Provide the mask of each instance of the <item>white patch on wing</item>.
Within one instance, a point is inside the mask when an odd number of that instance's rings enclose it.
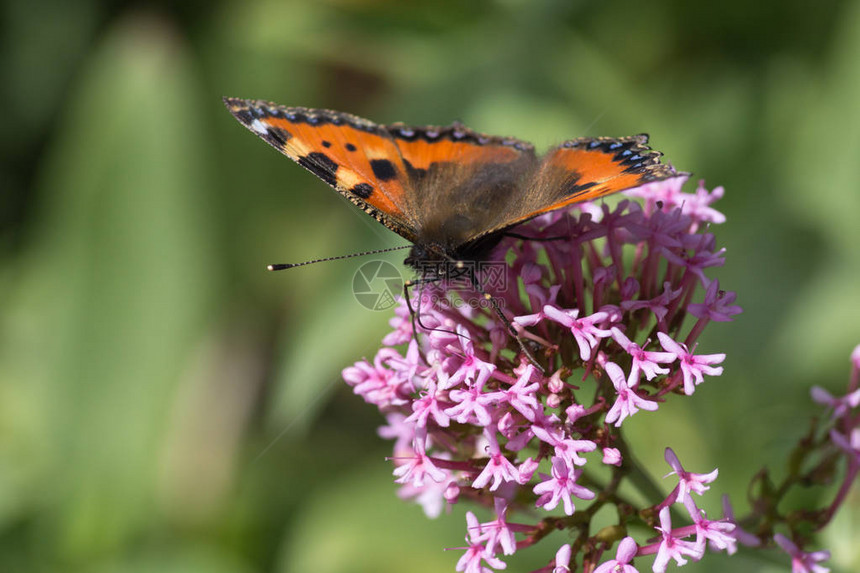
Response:
[[[261,135],[268,135],[268,129],[265,124],[258,119],[254,119],[254,121],[249,125],[250,129],[257,133]]]

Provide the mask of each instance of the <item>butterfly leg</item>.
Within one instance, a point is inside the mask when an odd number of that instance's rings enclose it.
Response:
[[[440,281],[440,277],[422,277],[424,278],[413,280],[404,281],[404,295],[411,318],[412,326],[413,336],[417,338],[417,331],[416,324],[426,331],[433,330],[422,323],[420,317],[420,295],[419,298],[419,306],[417,310],[412,307],[411,297],[409,291],[410,287],[413,287]]]
[[[543,374],[545,374],[545,370],[532,353],[525,345],[522,339],[510,320],[504,314],[498,304],[498,301],[491,295],[484,290],[474,273],[469,275],[473,287],[482,297],[490,303],[495,313],[506,327],[509,332],[516,340],[521,350],[528,360]]]

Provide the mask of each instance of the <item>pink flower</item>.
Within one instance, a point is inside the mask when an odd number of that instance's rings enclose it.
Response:
[[[707,226],[723,217],[710,206],[722,190],[682,192],[683,176],[649,185],[630,194],[643,197],[646,207],[627,199],[614,206],[592,204],[549,212],[512,230],[484,260],[451,262],[452,267],[421,284],[410,304],[419,317],[412,316],[405,301],[400,302],[383,345],[372,360],[362,360],[343,371],[344,378],[361,398],[377,407],[387,420],[379,434],[393,441],[398,495],[419,502],[428,515],[437,515],[454,503],[495,504],[495,519],[481,524],[468,513],[468,541],[457,567],[460,572],[485,573],[506,567],[499,557],[517,550],[516,532],[526,536],[518,542],[524,546],[538,542],[545,527],[573,526],[548,513],[582,514],[580,523],[593,532],[591,500],[602,494],[599,504],[616,505],[612,490],[630,481],[622,463],[618,425],[641,409],[656,411],[660,402],[679,399],[676,387],[690,394],[705,376],[720,375],[723,355],[693,356],[695,340],[710,323],[735,314],[734,293],[724,293],[705,273],[723,263],[723,253]],[[599,566],[600,573],[634,573],[633,556],[659,553],[657,564],[697,555],[695,545],[682,540],[688,535],[734,548],[723,528],[732,524],[695,515],[694,524],[672,530],[664,519],[664,541],[639,548],[630,537],[619,543],[615,559]],[[542,572],[568,573],[576,559],[572,548],[603,550],[593,533],[585,541],[560,547],[554,563],[544,565]],[[661,507],[707,489],[708,477],[687,473],[677,463],[678,485]],[[589,462],[614,477],[593,482],[606,490],[598,494],[579,483]],[[611,151],[638,162],[629,142],[618,142]],[[850,443],[847,423],[835,439]],[[525,523],[513,523],[514,511],[523,512]],[[633,500],[634,512],[646,509],[639,500]],[[431,269],[435,273],[447,264],[442,260]],[[684,320],[687,313],[701,317],[696,321]],[[549,476],[538,472],[549,464]]]
[[[414,456],[408,459],[407,463],[396,467],[393,474],[399,478],[394,481],[402,484],[411,483],[417,487],[423,486],[428,476],[432,481],[441,482],[446,478],[446,473],[442,470],[435,466],[431,459],[425,454],[424,440],[420,438],[416,438],[413,443],[414,451]]]
[[[711,204],[723,197],[725,189],[721,186],[715,188],[709,193],[704,186],[704,180],[699,180],[695,195],[692,196],[685,194],[685,199],[682,207],[685,213],[698,222],[705,222],[719,224],[724,223],[726,219],[724,214],[710,207]]]
[[[423,393],[423,396],[412,402],[413,414],[408,417],[405,422],[414,424],[419,428],[426,428],[428,420],[431,416],[438,426],[443,427],[448,427],[450,423],[450,418],[442,409],[438,400],[439,396],[437,392],[435,381],[430,381],[427,388]]]
[[[506,564],[492,554],[488,552],[481,542],[481,529],[477,519],[472,512],[467,512],[467,529],[468,535],[467,539],[468,547],[464,547],[466,553],[461,557],[456,566],[455,571],[466,573],[492,573],[492,570],[482,565],[483,560],[491,567],[498,569],[506,569]]]
[[[570,569],[569,567],[571,556],[571,544],[564,544],[559,549],[556,554],[552,573],[570,573]]]
[[[736,293],[720,291],[718,280],[712,280],[707,288],[705,299],[703,303],[696,303],[688,305],[688,312],[694,316],[720,322],[732,321],[732,316],[742,312],[741,306],[731,304],[736,300]]]
[[[492,479],[493,483],[489,488],[490,491],[495,491],[503,482],[516,482],[520,480],[517,468],[502,454],[495,436],[494,432],[489,431],[485,431],[484,435],[488,438],[490,459],[481,472],[472,483],[472,487],[476,489],[483,489]]]
[[[536,503],[537,506],[549,510],[553,509],[562,501],[564,505],[564,510],[567,515],[572,515],[575,510],[572,499],[572,495],[584,500],[594,499],[595,494],[586,488],[575,483],[581,474],[582,470],[573,470],[562,457],[553,457],[551,475],[540,474],[546,479],[534,487],[534,491],[539,497]]]
[[[638,573],[638,571],[634,566],[630,565],[630,561],[635,557],[638,547],[635,541],[632,537],[627,536],[620,542],[617,550],[615,559],[603,563],[595,569],[593,573]]]
[[[498,402],[505,402],[519,412],[530,421],[534,421],[539,409],[542,410],[535,396],[535,394],[540,387],[540,383],[536,382],[529,384],[530,381],[535,374],[535,369],[530,363],[523,371],[515,384],[504,390],[487,395],[487,399],[494,399]]]
[[[651,380],[658,375],[668,374],[671,371],[667,368],[662,368],[658,364],[664,364],[673,362],[676,358],[674,354],[667,352],[645,351],[637,344],[631,341],[616,326],[611,329],[613,339],[633,358],[631,376],[638,384],[638,375],[634,376],[633,371],[640,371],[644,373],[647,380]]]
[[[605,312],[598,312],[578,320],[579,309],[563,310],[548,305],[543,308],[544,314],[550,319],[569,329],[576,339],[580,352],[580,358],[584,361],[590,360],[593,349],[597,346],[598,338],[605,338],[611,335],[610,331],[595,326],[605,321],[610,316]]]
[[[575,440],[566,435],[563,428],[559,426],[553,426],[551,422],[557,422],[556,418],[548,420],[549,426],[533,425],[531,429],[535,436],[539,439],[553,446],[556,455],[564,459],[568,464],[580,466],[585,464],[587,460],[579,455],[580,452],[589,452],[594,450],[598,447],[595,442],[588,440]]]
[[[658,409],[658,404],[640,397],[633,388],[639,380],[633,380],[633,375],[639,376],[636,371],[631,371],[631,377],[625,381],[623,370],[616,364],[609,361],[604,367],[616,390],[618,398],[605,417],[605,422],[609,424],[614,422],[616,427],[620,427],[626,417],[634,415],[640,409],[653,411]]]
[[[394,439],[396,444],[392,447],[396,455],[401,452],[406,451],[411,451],[411,445],[415,437],[415,426],[405,422],[406,418],[404,414],[397,412],[391,412],[386,414],[387,426],[383,426],[378,429],[378,435],[385,439]]]
[[[643,308],[651,310],[659,321],[663,321],[668,311],[669,304],[681,294],[683,290],[682,288],[672,290],[670,281],[664,284],[664,290],[662,294],[652,299],[646,300],[621,301],[621,308],[626,311],[634,311]]]
[[[823,388],[814,385],[811,390],[811,396],[815,402],[826,405],[833,409],[832,416],[833,419],[841,418],[850,410],[860,406],[860,388],[840,398],[836,398]]]
[[[603,463],[609,465],[621,466],[622,461],[622,457],[620,451],[616,448],[610,448],[608,447],[603,449]]]
[[[383,348],[377,354],[372,365],[365,361],[358,362],[353,366],[345,368],[342,373],[344,380],[353,387],[355,393],[363,397],[365,401],[381,408],[406,404],[408,395],[412,390],[410,381],[401,376],[387,365],[389,361],[401,357],[395,349]]]
[[[706,519],[704,514],[695,504],[691,497],[686,496],[683,502],[695,525],[697,538],[696,543],[701,546],[703,551],[707,540],[711,547],[720,550],[727,550],[731,549],[730,554],[734,552],[735,546],[735,539],[733,532],[735,528],[734,524],[724,520],[720,520],[714,521]]]
[[[703,375],[718,376],[722,374],[724,368],[711,366],[720,363],[725,359],[725,354],[694,355],[688,351],[685,345],[676,342],[663,332],[658,332],[658,337],[663,348],[677,357],[680,362],[684,379],[684,391],[686,395],[693,395],[696,386],[704,381]]]
[[[850,436],[846,436],[838,432],[832,428],[829,433],[831,440],[848,455],[852,463],[856,466],[860,466],[860,427],[855,427],[850,431]]]
[[[481,374],[488,375],[494,371],[496,366],[483,360],[476,354],[473,342],[469,335],[468,331],[461,325],[457,325],[456,330],[459,342],[459,352],[455,352],[455,356],[458,355],[463,359],[456,371],[451,374],[449,381],[450,386],[458,384],[462,382],[468,382],[472,381]]]
[[[681,566],[687,563],[684,554],[696,561],[700,560],[704,554],[704,545],[700,546],[696,543],[682,540],[673,534],[669,507],[664,507],[659,514],[661,526],[657,529],[662,537],[652,569],[656,573],[664,573],[670,559],[674,559],[677,565]]]
[[[495,403],[494,397],[482,392],[483,388],[491,373],[485,369],[478,371],[477,377],[472,384],[467,385],[466,389],[454,389],[449,392],[449,398],[455,405],[446,409],[445,413],[461,424],[476,424],[482,427],[489,426],[492,420],[490,409]]]
[[[515,553],[516,549],[516,543],[514,531],[509,526],[506,520],[507,507],[507,503],[504,499],[496,497],[494,500],[494,506],[496,514],[496,519],[490,522],[480,523],[480,529],[482,532],[481,539],[486,541],[486,551],[491,554],[495,554],[495,545],[501,545],[504,555],[511,555]]]
[[[830,559],[830,552],[825,550],[807,553],[803,551],[794,543],[786,537],[781,534],[777,533],[774,537],[775,542],[787,553],[792,557],[792,573],[827,573],[831,570],[816,563]]]
[[[664,454],[665,461],[674,469],[666,477],[673,474],[678,476],[679,480],[677,497],[677,501],[683,503],[687,498],[690,491],[694,492],[701,496],[706,491],[710,488],[707,485],[715,480],[718,475],[718,468],[707,474],[698,474],[686,471],[682,466],[677,456],[671,448],[666,448]]]
[[[698,277],[702,285],[708,285],[709,281],[703,272],[706,268],[723,266],[725,262],[724,256],[725,248],[712,253],[709,248],[713,235],[697,235],[685,240],[685,247],[693,249],[694,253],[690,255],[677,253],[667,248],[663,248],[662,255],[671,263],[683,267],[689,272]]]

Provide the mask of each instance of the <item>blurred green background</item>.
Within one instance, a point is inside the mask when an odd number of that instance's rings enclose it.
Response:
[[[573,136],[647,133],[675,165],[726,189],[717,241],[728,249],[727,265],[714,273],[746,310],[734,323],[711,325],[699,349],[728,352],[725,375],[702,386],[693,399],[671,401],[657,416],[640,415],[628,425],[645,466],[663,476],[662,447],[673,446],[689,470],[721,472],[706,507],[716,510],[719,491],[731,491],[742,514],[746,481],[764,463],[781,476],[780,461],[808,425],[810,384],[842,392],[849,373],[848,357],[860,334],[860,3],[831,1],[613,2],[503,0],[463,2],[225,0],[187,3],[66,0],[3,0],[0,72],[4,114],[0,133],[0,572],[452,572],[465,531],[462,507],[434,522],[396,497],[388,462],[389,445],[374,435],[382,419],[339,380],[340,368],[375,352],[390,315],[365,310],[351,298],[351,278],[361,261],[341,261],[278,274],[265,273],[265,265],[403,244],[315,179],[241,128],[220,103],[225,95],[349,111],[378,121],[446,124],[458,119],[479,130],[530,139],[542,148]],[[833,571],[860,571],[857,494],[818,545],[834,549]],[[564,536],[511,559],[509,572],[543,566]],[[766,563],[738,555],[729,563],[738,571],[786,571],[787,556]],[[720,571],[730,562],[718,556],[684,570]]]

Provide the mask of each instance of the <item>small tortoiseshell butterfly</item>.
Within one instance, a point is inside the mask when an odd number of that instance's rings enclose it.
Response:
[[[647,147],[648,135],[617,138],[578,138],[566,141],[538,159],[531,144],[517,139],[479,134],[458,123],[446,127],[424,126],[411,127],[403,124],[380,125],[353,115],[329,110],[281,106],[266,101],[223,98],[228,110],[247,128],[331,186],[378,221],[413,244],[405,262],[423,274],[419,281],[408,281],[404,286],[462,276],[466,261],[482,261],[512,227],[549,211],[678,175],[672,168],[659,162],[661,154]],[[467,277],[476,290],[493,303],[493,309],[515,337],[525,356],[543,371],[495,300],[483,290],[473,273]],[[298,265],[272,265],[272,270],[287,268]]]
[[[539,160],[529,142],[478,133],[456,123],[448,127],[393,125],[379,125],[354,115],[328,110],[280,106],[266,101],[223,98],[228,110],[249,130],[331,186],[378,221],[414,244],[405,262],[423,273],[442,275],[452,262],[482,260],[510,228],[549,211],[678,175],[670,166],[659,163],[660,152],[649,149],[647,134],[618,138],[575,138],[551,149]]]

